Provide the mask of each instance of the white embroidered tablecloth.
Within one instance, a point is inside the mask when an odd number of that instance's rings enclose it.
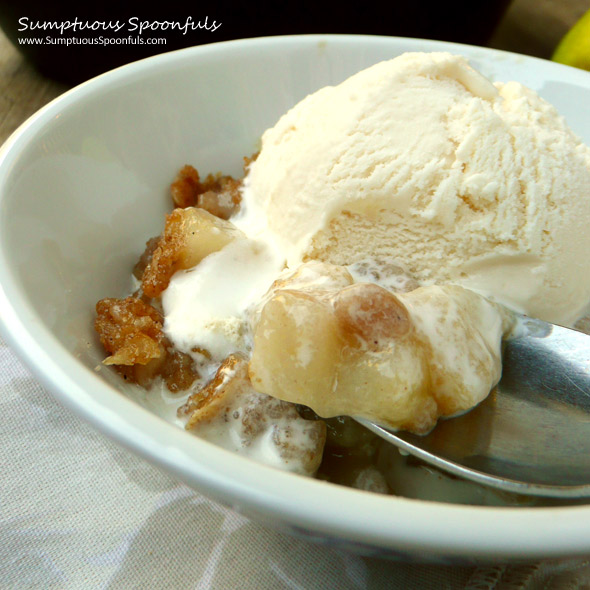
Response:
[[[308,542],[264,527],[208,499],[116,445],[57,403],[31,376],[7,346],[0,339],[0,459],[2,483],[0,502],[0,589],[122,589],[301,590],[460,589],[482,590],[547,589],[590,589],[590,560],[566,560],[557,565],[537,564],[516,567],[492,566],[478,569],[397,563],[359,556]]]

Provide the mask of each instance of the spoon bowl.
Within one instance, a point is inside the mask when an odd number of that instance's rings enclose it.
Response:
[[[407,452],[438,468],[478,483],[517,493],[558,498],[573,498],[590,497],[590,336],[580,331],[521,316],[515,330],[505,341],[502,378],[488,397],[474,409],[460,416],[442,420],[431,432],[424,436],[403,432],[394,432],[363,419],[358,420],[373,432]]]

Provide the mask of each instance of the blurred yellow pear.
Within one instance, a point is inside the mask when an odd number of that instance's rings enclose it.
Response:
[[[574,25],[562,39],[556,48],[552,58],[553,61],[576,67],[590,71],[590,10],[588,10]]]

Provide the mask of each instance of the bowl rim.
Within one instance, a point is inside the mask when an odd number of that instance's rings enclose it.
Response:
[[[336,536],[349,542],[380,547],[391,551],[430,552],[436,555],[468,556],[478,558],[511,557],[524,559],[584,555],[590,553],[590,529],[583,522],[590,517],[590,506],[530,507],[490,507],[459,505],[373,494],[275,470],[190,436],[126,398],[89,368],[81,364],[58,340],[22,295],[4,240],[0,235],[0,332],[42,385],[60,402],[112,439],[209,496],[247,514],[271,521],[278,518],[289,523],[293,529],[307,529],[321,535]],[[1,226],[10,172],[27,147],[54,117],[86,97],[100,94],[123,81],[132,81],[184,61],[199,61],[243,51],[285,50],[292,51],[320,43],[343,45],[390,44],[392,49],[460,52],[466,55],[513,57],[557,71],[571,70],[569,77],[582,80],[589,87],[590,74],[540,59],[487,48],[430,40],[364,35],[293,35],[233,40],[176,50],[139,60],[93,78],[65,92],[31,116],[9,137],[0,149],[0,222]]]

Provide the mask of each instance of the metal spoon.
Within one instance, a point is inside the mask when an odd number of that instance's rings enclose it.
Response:
[[[357,420],[378,435],[405,451],[445,471],[476,482],[511,492],[558,498],[590,497],[590,335],[523,316],[516,331],[505,342],[502,379],[486,400],[462,416],[443,420],[427,435],[421,436],[403,432],[392,432],[364,419]]]

